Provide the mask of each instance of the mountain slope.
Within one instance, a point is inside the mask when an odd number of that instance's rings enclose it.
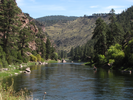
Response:
[[[70,51],[71,47],[74,47],[85,44],[90,38],[91,40],[92,35],[93,35],[92,33],[95,27],[95,23],[97,18],[100,18],[96,16],[94,17],[81,17],[73,21],[68,21],[65,23],[57,22],[59,23],[54,24],[51,26],[45,26],[45,29],[48,35],[54,40],[56,44],[59,48],[61,50],[63,50]],[[107,23],[109,23],[109,16],[106,16],[101,18]]]
[[[59,22],[64,23],[66,23],[68,21],[72,21],[80,17],[71,16],[67,17],[69,16],[55,15],[53,16],[47,16],[39,18],[36,19],[36,20],[41,22],[42,23],[46,26],[50,26]]]

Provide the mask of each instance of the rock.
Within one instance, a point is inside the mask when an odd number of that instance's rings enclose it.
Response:
[[[127,73],[131,74],[133,72],[130,70],[126,71],[124,70],[120,71],[123,73]]]
[[[23,73],[30,74],[30,72],[24,71],[25,72]]]
[[[8,71],[6,70],[10,70],[7,68],[3,68],[3,70]]]
[[[21,74],[23,71],[20,71]]]
[[[23,67],[21,63],[19,67],[22,68]]]
[[[15,75],[18,75],[18,73],[15,73]]]
[[[28,69],[27,67],[25,71],[30,72],[31,72],[30,68],[28,66]]]
[[[58,63],[61,63],[61,60],[58,60]]]
[[[42,64],[42,62],[39,62],[39,64]]]
[[[64,60],[62,60],[62,63],[66,63],[66,61]]]
[[[36,62],[35,65],[38,65],[38,62]]]
[[[43,62],[42,65],[45,65],[47,63]]]

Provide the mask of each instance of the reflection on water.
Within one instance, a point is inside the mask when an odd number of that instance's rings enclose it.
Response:
[[[124,74],[116,72],[113,72],[109,70],[105,70],[101,68],[100,68],[96,71],[94,71],[92,67],[86,66],[82,66],[81,64],[77,63],[68,63],[64,64],[60,63],[61,64],[53,64],[41,66],[31,66],[31,70],[32,70],[31,74],[22,74],[15,77],[14,78],[15,82],[14,85],[14,89],[17,91],[25,87],[33,93],[33,97],[40,100],[44,97],[44,92],[48,92],[45,96],[45,100],[128,100],[126,99],[131,100],[133,97],[133,78],[132,80],[133,75],[128,74]],[[10,78],[7,80],[9,81],[12,79]]]

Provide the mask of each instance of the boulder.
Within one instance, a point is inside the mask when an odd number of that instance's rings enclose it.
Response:
[[[66,63],[66,61],[64,60],[62,60],[62,63]]]
[[[8,71],[10,69],[6,68],[3,68],[4,71]]]
[[[21,63],[19,66],[21,69],[23,67]]]
[[[30,73],[31,71],[29,67],[25,69],[27,70],[24,71],[24,73]]]

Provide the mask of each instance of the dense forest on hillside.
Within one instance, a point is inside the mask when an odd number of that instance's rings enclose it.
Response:
[[[96,64],[98,67],[98,65],[107,66],[115,69],[119,69],[119,68],[123,69],[128,68],[126,67],[132,68],[133,62],[132,64],[133,58],[133,36],[133,6],[124,11],[120,14],[116,16],[115,14],[115,10],[113,8],[110,12],[110,14],[111,14],[109,18],[110,22],[111,23],[107,24],[100,18],[97,19],[95,24],[96,26],[93,32],[93,35],[91,39],[87,43],[82,46],[79,46],[75,48],[71,48],[69,55],[70,56],[72,60],[76,60],[89,61],[88,64]]]
[[[72,21],[78,18],[79,17],[73,16],[68,16],[70,17],[66,16],[58,15],[56,16],[57,15],[53,16],[47,16],[35,19],[38,21],[42,23],[46,26],[50,26],[57,23],[66,23],[68,21]]]
[[[35,24],[32,18],[28,19],[28,17],[23,14],[20,8],[18,8],[16,2],[13,0],[1,0],[0,3],[0,68],[5,67],[6,67],[10,64],[15,64],[26,63],[29,61],[40,61],[44,62],[44,59],[58,59],[58,56],[51,42],[45,35],[41,28],[38,28]]]

